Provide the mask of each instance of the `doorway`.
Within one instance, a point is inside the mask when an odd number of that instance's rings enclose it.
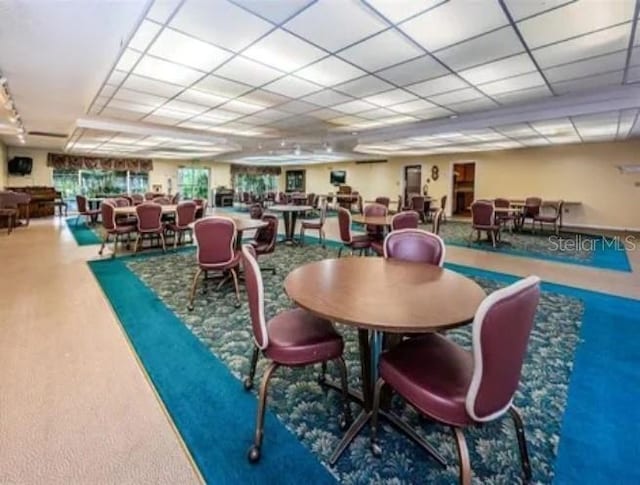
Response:
[[[463,163],[454,163],[452,173],[452,202],[453,200],[452,214],[460,216],[471,216],[469,208],[475,199],[475,178],[476,170],[475,162],[465,162]]]
[[[422,195],[422,186],[421,165],[404,166],[404,196],[405,206],[409,206],[410,196],[413,195]]]

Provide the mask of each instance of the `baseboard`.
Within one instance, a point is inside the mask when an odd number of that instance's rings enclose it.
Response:
[[[632,228],[626,228],[617,226],[613,226],[593,224],[579,224],[563,223],[563,228],[580,229],[593,229],[605,231],[628,232],[640,233],[640,227]]]

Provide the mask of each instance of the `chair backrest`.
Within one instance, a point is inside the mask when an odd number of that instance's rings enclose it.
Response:
[[[197,260],[199,264],[206,265],[223,265],[231,262],[235,256],[236,225],[234,221],[228,217],[214,216],[199,219],[194,225],[194,234],[197,246]]]
[[[495,207],[504,208],[509,208],[510,206],[510,202],[508,199],[502,198],[496,198],[494,201],[494,205]]]
[[[242,246],[243,266],[249,311],[252,326],[254,343],[261,349],[265,349],[269,344],[267,327],[264,312],[264,289],[261,271],[257,262],[254,249],[249,245]]]
[[[161,205],[171,205],[171,201],[168,197],[164,196],[159,196],[161,197],[155,197],[153,200],[154,203]]]
[[[340,238],[343,243],[352,243],[352,236],[351,229],[352,219],[350,211],[342,207],[338,207],[338,220],[339,226]]]
[[[448,197],[449,196],[445,195],[441,197],[441,204],[440,208],[444,211],[446,211],[446,205]]]
[[[138,220],[137,228],[139,232],[149,232],[158,231],[162,228],[162,224],[161,220],[162,216],[162,206],[154,202],[146,202],[135,207]]]
[[[478,200],[473,202],[471,206],[472,220],[472,226],[494,226],[495,220],[495,211],[493,203],[488,201],[482,200]]]
[[[316,197],[315,193],[309,193],[307,194],[306,205],[313,207],[315,207]]]
[[[397,213],[401,212],[403,208],[402,197],[403,196],[399,195],[397,200],[397,204],[396,213]]]
[[[444,215],[444,209],[440,207],[435,213],[433,217],[432,226],[432,232],[435,234],[439,235],[439,233],[442,222]]]
[[[176,210],[176,226],[179,228],[186,228],[191,223],[195,220],[195,216],[197,208],[195,202],[191,201],[184,201],[178,203]]]
[[[261,219],[262,216],[264,211],[260,203],[255,203],[250,206],[249,210],[249,214],[251,219]]]
[[[388,234],[384,241],[383,248],[385,258],[397,259],[405,261],[425,263],[442,267],[445,257],[446,251],[444,241],[437,235],[421,229],[401,229]]]
[[[539,197],[527,197],[525,200],[525,205],[523,211],[524,217],[533,217],[540,214],[540,208],[542,204],[542,199]]]
[[[144,195],[144,200],[145,200],[149,201],[154,199],[156,197],[160,195],[154,192],[146,192]]]
[[[171,199],[171,203],[172,205],[176,205],[179,203],[180,199],[180,193],[178,192],[176,192]]]
[[[206,199],[198,198],[193,199],[193,200],[197,207],[196,210],[196,219],[198,219],[203,218],[206,214],[207,205],[208,201]]]
[[[135,194],[131,194],[132,203],[134,203],[131,205],[137,205],[141,203],[145,200],[143,195],[134,193]]]
[[[535,276],[530,276],[505,288],[495,291],[482,302],[475,315],[472,331],[472,343],[474,367],[471,383],[466,396],[465,406],[470,417],[479,422],[494,420],[508,410],[518,386],[537,307],[540,299],[540,279]]]
[[[106,199],[102,201],[100,208],[101,212],[102,224],[105,230],[109,231],[116,229],[115,210],[115,205],[113,204],[111,199]]]
[[[78,212],[82,214],[83,213],[87,212],[87,199],[85,196],[81,195],[76,195],[76,199],[77,207]]]
[[[254,239],[261,246],[260,254],[267,254],[273,252],[275,249],[278,233],[279,218],[273,214],[264,214],[262,217],[262,221],[267,222],[267,225],[258,229],[255,234]]]
[[[390,203],[390,199],[387,197],[382,196],[380,197],[376,197],[375,202],[376,203],[384,206],[388,208]]]
[[[118,197],[114,199],[113,198],[114,204],[117,207],[126,207],[131,205],[129,199],[127,198],[122,197]]]
[[[411,209],[420,213],[423,213],[425,210],[425,200],[424,196],[418,195],[414,195],[411,199],[411,203],[410,205]]]
[[[321,202],[320,203],[320,224],[323,226],[325,222],[327,213],[327,207],[328,203],[326,198],[322,198]]]
[[[399,212],[392,217],[391,222],[391,229],[394,230],[417,228],[419,223],[419,214],[414,211],[402,211],[404,212]]]
[[[365,217],[383,217],[387,215],[388,211],[387,207],[383,205],[376,203],[372,203],[374,204],[369,204],[364,207],[364,211],[363,213]],[[383,232],[383,226],[371,225],[367,225],[366,229],[368,234],[375,235],[381,235]]]

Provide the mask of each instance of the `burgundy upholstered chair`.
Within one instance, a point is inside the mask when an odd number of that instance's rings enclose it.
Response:
[[[306,205],[308,205],[314,208],[316,208],[316,194],[314,193],[308,193],[307,196]]]
[[[561,215],[563,210],[564,202],[560,201],[552,204],[547,202],[544,207],[549,208],[554,212],[551,214],[545,213],[543,208],[539,213],[540,214],[534,216],[533,221],[539,223],[540,230],[544,229],[543,228],[543,223],[549,224],[553,224],[554,228],[554,232],[557,236],[559,233],[559,226]]]
[[[391,220],[391,230],[394,231],[402,229],[414,229],[418,227],[419,219],[419,214],[413,211],[403,211],[394,215]],[[380,256],[384,256],[384,241],[372,241],[371,247],[376,254]]]
[[[17,222],[19,211],[17,203],[17,193],[10,191],[0,191],[0,217],[3,217],[7,219],[7,229],[9,235],[12,231],[17,224]]]
[[[481,232],[486,231],[491,239],[493,247],[496,248],[496,242],[500,237],[500,224],[496,222],[494,207],[492,202],[482,200],[478,200],[471,205],[472,221],[472,228],[468,243],[470,246],[474,232],[476,232],[478,242],[480,239]]]
[[[443,213],[442,217],[442,221],[446,220],[445,219],[444,211],[446,210],[447,196],[448,195],[445,195],[441,197],[440,202],[440,207],[431,206],[431,204],[429,204],[429,213],[432,220],[435,216],[435,215],[438,210],[442,209]]]
[[[386,217],[388,213],[388,209],[386,206],[376,203],[372,204],[369,204],[364,207],[364,211],[363,213],[365,217]],[[366,229],[367,234],[371,241],[382,241],[384,238],[384,226],[368,225],[367,224]]]
[[[540,215],[541,208],[542,204],[542,199],[538,197],[528,197],[525,201],[522,214],[522,224],[524,224],[528,218],[531,220],[531,226],[532,232],[534,229],[535,221],[535,217]]]
[[[205,281],[209,272],[220,272],[224,274],[230,273],[233,279],[236,296],[236,307],[240,307],[240,299],[237,273],[241,257],[241,253],[235,250],[237,231],[235,222],[227,217],[213,216],[197,220],[194,225],[194,231],[197,247],[196,257],[198,266],[192,285],[188,306],[189,311],[193,310],[193,304],[200,275],[204,272]],[[219,282],[218,289],[227,281],[226,277]]]
[[[206,199],[200,198],[196,198],[192,200],[196,203],[197,208],[196,213],[196,219],[199,219],[205,217],[206,215],[207,208],[208,202]]]
[[[432,233],[439,235],[440,229],[441,226],[444,219],[444,209],[440,208],[434,213],[434,214],[432,218]]]
[[[361,255],[370,248],[371,242],[368,235],[360,235],[354,236],[351,231],[352,219],[350,211],[342,207],[338,207],[338,220],[340,236],[343,245],[339,250],[338,257],[341,256],[342,251],[345,247],[350,249],[352,254],[354,250],[359,250]]]
[[[178,242],[181,242],[182,236],[184,233],[188,233],[192,235],[192,230],[190,224],[195,221],[196,207],[197,209],[195,202],[191,201],[184,201],[177,204],[176,215],[175,221],[166,224],[166,229],[172,232],[174,236],[174,248],[177,247]]]
[[[161,196],[157,197],[154,197],[153,202],[160,205],[170,205],[172,204],[171,199],[165,196]]]
[[[402,196],[400,195],[399,194],[397,200],[396,213],[400,213],[403,209],[403,205]]]
[[[132,200],[132,205],[138,205],[144,202],[144,195],[135,193],[130,196]]]
[[[251,219],[261,219],[264,212],[264,210],[261,204],[259,203],[255,203],[250,206],[249,210],[249,214]]]
[[[244,246],[242,250],[246,287],[254,344],[249,374],[243,383],[247,390],[252,388],[258,359],[261,354],[269,360],[269,364],[264,372],[260,388],[254,443],[249,450],[248,457],[250,462],[255,463],[260,459],[264,425],[264,418],[269,382],[275,370],[280,366],[291,367],[299,367],[334,361],[339,368],[343,401],[343,413],[340,419],[340,428],[345,430],[351,420],[349,402],[346,365],[342,356],[344,347],[343,340],[330,321],[316,316],[300,308],[287,310],[268,320],[265,318],[264,295],[262,276],[251,246]]]
[[[146,192],[144,195],[144,200],[146,201],[150,201],[154,199],[155,197],[160,196],[163,194],[158,194],[154,192]]]
[[[306,230],[311,230],[318,231],[319,243],[324,249],[325,245],[325,237],[324,224],[326,219],[327,203],[326,199],[323,199],[320,205],[320,215],[319,219],[309,220],[301,220],[300,238],[301,244],[304,244],[304,236]]]
[[[531,472],[522,418],[513,404],[514,395],[517,390],[540,295],[540,279],[534,275],[492,293],[482,302],[477,311],[472,325],[472,351],[470,352],[439,333],[427,334],[406,340],[381,355],[379,368],[380,376],[375,388],[371,430],[372,450],[375,456],[381,456],[381,450],[376,440],[378,413],[382,388],[386,383],[424,416],[451,427],[455,436],[460,464],[460,484],[471,485],[471,466],[463,429],[496,420],[508,412],[513,420],[519,445],[522,469],[527,483],[531,480]]]
[[[80,216],[84,216],[88,223],[95,223],[97,219],[98,215],[100,215],[101,211],[100,209],[89,209],[88,204],[87,198],[82,195],[76,195],[76,199],[78,212],[79,215],[76,219],[76,225],[77,227]]]
[[[162,221],[162,206],[154,202],[148,202],[148,201],[135,207],[138,221],[137,226],[138,235],[137,235],[134,247],[134,253],[137,253],[139,245],[145,237],[153,238],[154,236],[159,237],[162,243],[162,247],[163,251],[166,251],[166,247],[164,235],[164,225]]]
[[[509,228],[510,232],[512,231],[515,224],[516,216],[512,213],[496,213],[495,215],[496,223]],[[511,204],[509,200],[504,198],[497,198],[493,201],[495,208],[505,208],[507,209],[511,207]]]
[[[385,238],[383,248],[385,258],[424,263],[442,267],[444,262],[446,251],[444,241],[437,235],[421,229],[401,229],[393,231]]]
[[[180,201],[180,194],[181,193],[177,192],[172,196],[171,200],[171,204],[173,205],[177,205]]]
[[[266,226],[257,229],[254,238],[250,243],[253,248],[257,258],[262,255],[272,254],[275,251],[278,234],[279,218],[273,214],[264,214],[262,217],[262,221],[267,222]],[[274,275],[276,271],[275,266],[269,267],[262,266],[262,271],[271,271]]]
[[[138,221],[137,217],[132,215],[121,214],[116,216],[116,221],[117,225],[122,226],[126,225],[137,227]],[[127,207],[131,206],[129,198],[121,196],[111,199],[104,199],[110,201],[113,206],[118,207]]]
[[[375,202],[377,204],[383,205],[384,206],[388,209],[390,204],[390,200],[389,197],[379,196],[381,197],[376,197]]]
[[[101,206],[101,210],[103,230],[103,239],[101,247],[99,251],[99,255],[102,255],[105,247],[111,236],[114,236],[114,241],[112,257],[116,257],[118,243],[122,235],[127,235],[127,240],[130,234],[136,232],[136,226],[129,224],[120,224],[116,217],[115,210],[116,206],[112,202],[112,200],[107,199],[102,201]]]
[[[424,224],[425,220],[425,213],[427,209],[428,211],[426,204],[424,196],[420,195],[414,195],[411,199],[410,205],[410,209],[418,213],[420,217],[420,219]]]

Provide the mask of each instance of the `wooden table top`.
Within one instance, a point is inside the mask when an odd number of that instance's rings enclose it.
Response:
[[[220,217],[225,217],[231,219],[235,222],[236,226],[236,231],[240,232],[257,229],[267,226],[268,224],[267,222],[259,219],[255,219],[241,218],[230,217],[225,215]],[[191,223],[190,222],[189,226],[192,230],[197,221],[195,221]]]
[[[124,206],[122,207],[116,207],[113,212],[117,215],[136,215],[136,206]],[[174,213],[177,211],[177,205],[161,205],[163,214]]]
[[[289,297],[301,307],[315,314],[339,323],[375,330],[398,333],[411,333],[430,332],[464,325],[472,320],[478,307],[486,295],[482,288],[472,280],[460,274],[436,266],[371,257],[348,257],[339,259],[329,259],[304,265],[293,270],[285,279],[284,288]]]
[[[298,212],[309,211],[313,210],[313,206],[303,205],[273,205],[268,207],[267,211],[286,212]]]
[[[523,207],[514,206],[512,207],[495,207],[494,210],[497,213],[506,213],[521,212],[522,208]]]
[[[361,214],[352,215],[352,222],[368,225],[377,226],[391,226],[391,220],[393,216],[365,216]]]

